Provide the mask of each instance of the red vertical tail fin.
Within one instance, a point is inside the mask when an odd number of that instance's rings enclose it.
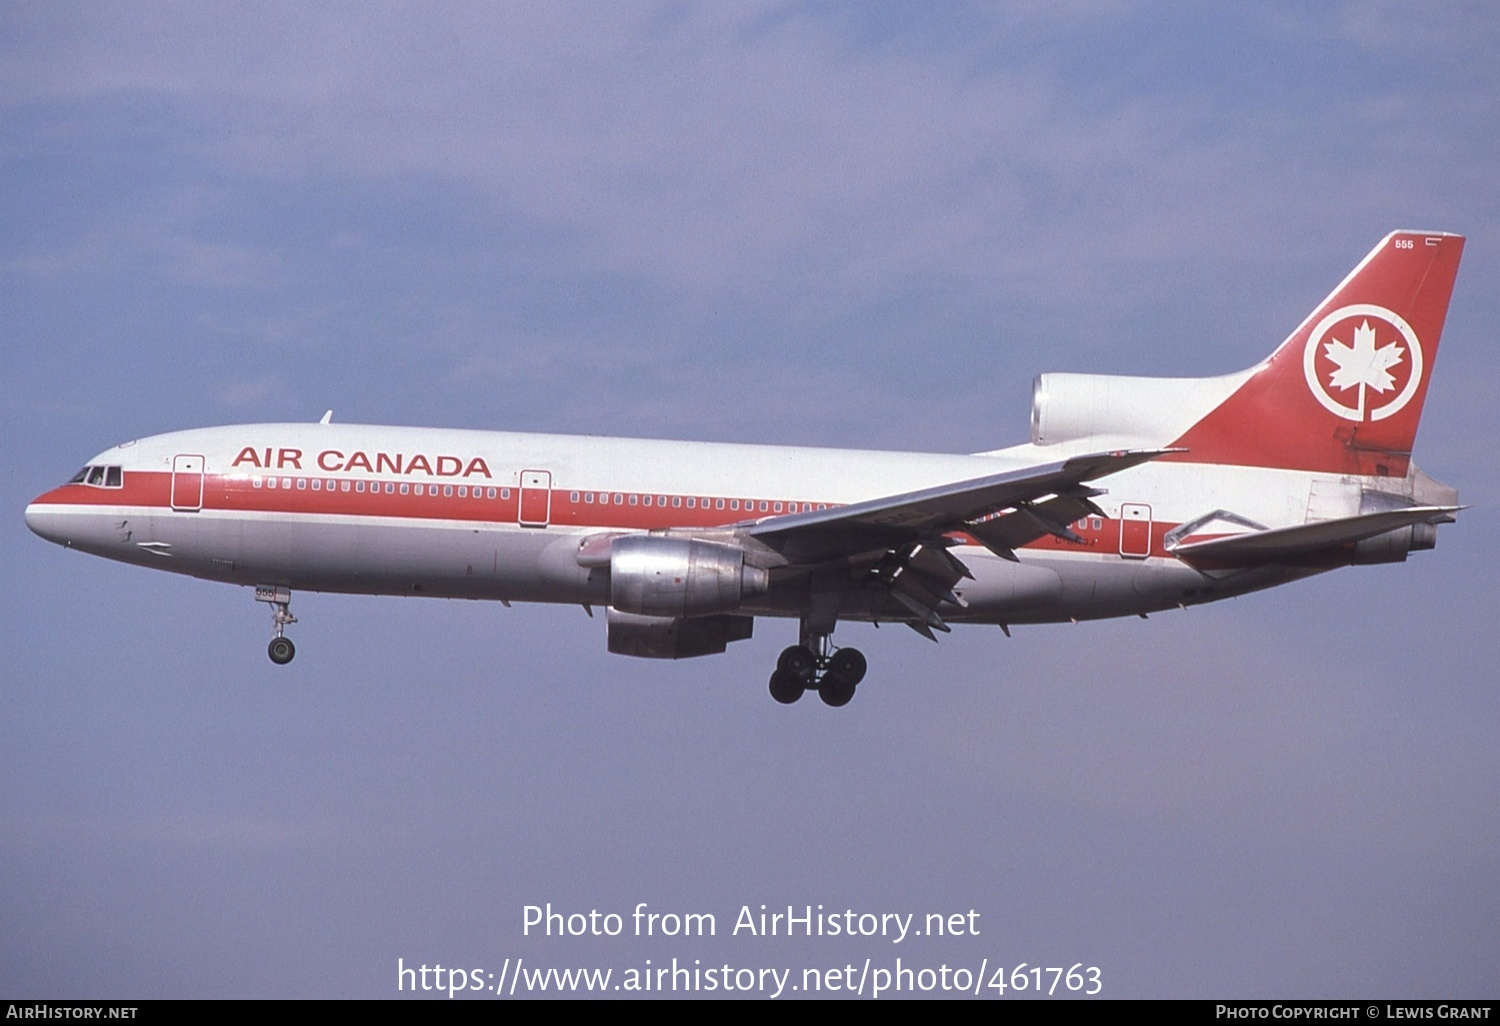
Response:
[[[1178,458],[1193,462],[1259,466],[1374,476],[1405,476],[1464,242],[1461,236],[1437,232],[1396,231],[1385,238],[1260,367],[1233,392],[1172,444],[1189,450]]]

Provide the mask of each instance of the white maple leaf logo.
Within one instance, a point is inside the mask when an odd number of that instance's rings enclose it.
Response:
[[[1330,375],[1330,384],[1338,389],[1359,388],[1357,408],[1359,420],[1364,417],[1366,389],[1370,387],[1381,394],[1395,388],[1395,380],[1388,370],[1403,361],[1403,352],[1399,342],[1392,342],[1379,348],[1375,347],[1375,332],[1366,318],[1354,332],[1353,345],[1349,346],[1336,339],[1331,339],[1325,343],[1325,355],[1338,367]]]
[[[1373,423],[1396,415],[1416,397],[1423,381],[1424,351],[1415,331],[1400,314],[1375,304],[1356,302],[1327,312],[1308,334],[1302,350],[1302,369],[1308,389],[1323,408],[1341,419]],[[1385,346],[1377,346],[1377,334],[1391,340]],[[1367,407],[1367,399],[1376,405]]]

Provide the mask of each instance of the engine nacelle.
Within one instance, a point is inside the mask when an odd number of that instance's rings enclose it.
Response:
[[[1424,522],[1391,530],[1356,543],[1352,562],[1357,565],[1403,562],[1410,551],[1421,551],[1436,548],[1437,525]]]
[[[632,535],[614,539],[610,547],[611,607],[624,612],[643,616],[676,618],[726,612],[737,609],[744,598],[765,593],[770,585],[767,570],[744,564],[744,551],[733,546],[693,539],[642,535]]]
[[[1232,391],[1240,375],[1203,378],[1158,378],[1049,372],[1034,379],[1031,419],[1033,445],[1049,445],[1092,438],[1120,444],[1164,444],[1176,438]]]
[[[607,611],[608,633],[608,648],[611,653],[645,658],[676,659],[723,653],[729,642],[751,638],[754,618],[748,616],[718,615],[690,618],[675,618],[635,615],[612,608]]]
[[[1409,552],[1435,549],[1437,534],[1437,523],[1419,522],[1412,525],[1397,528],[1360,541],[1354,547],[1353,563],[1357,565],[1404,562]],[[1406,508],[1412,500],[1403,494],[1366,489],[1361,493],[1360,514],[1366,514]],[[1446,489],[1448,503],[1455,503],[1458,495],[1451,489]],[[1427,478],[1423,485],[1427,490],[1443,487]]]

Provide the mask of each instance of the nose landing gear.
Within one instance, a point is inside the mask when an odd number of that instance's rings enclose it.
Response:
[[[290,662],[295,656],[295,646],[291,640],[283,636],[279,636],[272,639],[268,646],[268,654],[272,662],[278,665],[284,665]]]
[[[291,598],[289,589],[273,586],[257,586],[255,592],[256,601],[269,603],[272,607],[275,635],[268,646],[268,655],[272,662],[278,665],[285,665],[291,662],[295,655],[295,647],[292,641],[284,636],[285,626],[297,622],[297,618],[290,612],[289,604]]]

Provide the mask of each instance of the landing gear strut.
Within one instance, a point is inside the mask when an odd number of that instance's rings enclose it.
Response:
[[[255,601],[268,603],[272,606],[274,630],[275,634],[268,647],[268,655],[272,662],[278,665],[284,665],[292,661],[295,655],[295,647],[292,641],[284,636],[285,626],[297,622],[297,618],[290,612],[289,604],[291,598],[289,589],[272,586],[256,586]]]
[[[835,707],[843,706],[851,700],[867,669],[867,661],[861,652],[854,648],[833,649],[828,633],[814,634],[804,632],[803,644],[789,647],[782,652],[769,684],[770,693],[775,700],[784,704],[795,703],[808,688],[816,689],[825,704]]]

